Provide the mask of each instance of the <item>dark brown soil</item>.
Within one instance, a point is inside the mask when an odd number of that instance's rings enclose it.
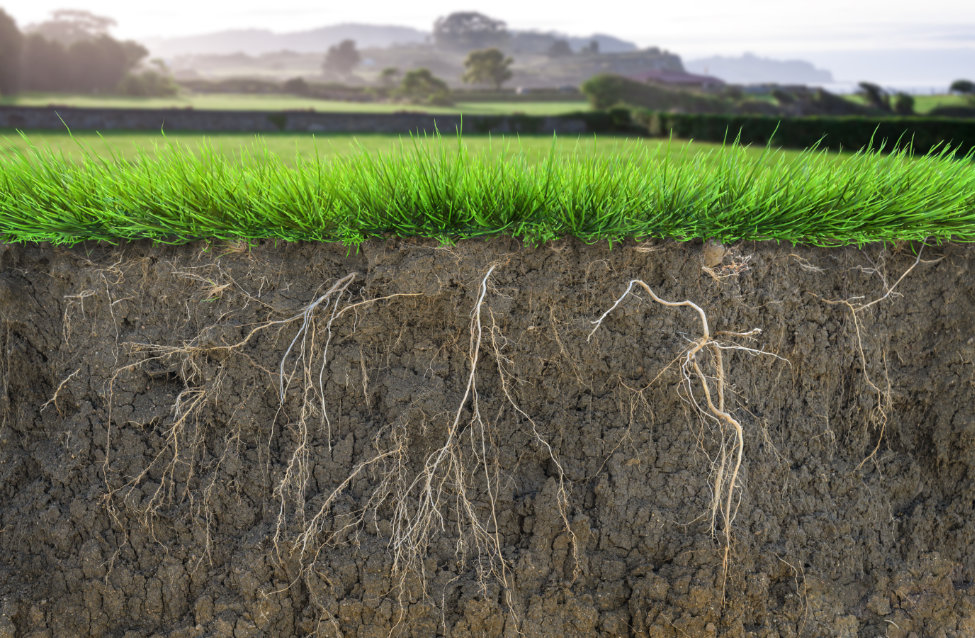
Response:
[[[326,245],[1,247],[0,256],[0,636],[517,636],[975,636],[975,249],[954,245],[927,248],[918,264],[885,299],[858,313],[862,358],[850,306],[824,301],[856,298],[854,305],[881,298],[916,259],[909,247],[820,249],[744,243],[728,253],[698,243],[589,246],[571,241],[534,249],[496,239],[443,248],[428,242],[369,243],[357,253]],[[667,300],[693,300],[705,309],[714,331],[763,331],[743,344],[781,357],[726,350],[729,407],[745,429],[745,453],[726,584],[721,520],[712,535],[710,505],[720,430],[697,415],[674,360],[701,332],[693,310],[655,305],[643,294],[625,299],[587,342],[592,325],[637,277]],[[396,513],[417,512],[419,492],[409,486],[457,419],[454,474],[442,475],[443,502],[426,535],[405,535]],[[483,278],[493,264],[482,308],[475,395],[463,402],[471,369],[471,322]],[[356,274],[342,296],[333,295],[314,310],[303,334],[301,318],[268,326],[234,349],[262,321],[291,319],[350,272]],[[420,559],[394,571],[395,551],[411,548]],[[281,361],[297,335],[283,369],[291,379],[279,400]],[[567,509],[560,513],[560,477],[567,489]],[[458,497],[457,480],[465,485],[469,510]],[[320,359],[333,314],[327,361]],[[356,301],[399,295],[341,311]]]

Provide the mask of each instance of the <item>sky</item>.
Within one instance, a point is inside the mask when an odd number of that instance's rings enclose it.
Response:
[[[167,37],[241,28],[263,28],[278,32],[307,29],[345,22],[404,25],[429,30],[436,18],[456,11],[478,11],[507,22],[509,28],[559,31],[573,35],[609,34],[646,46],[660,46],[688,59],[710,55],[739,55],[747,51],[767,57],[830,60],[853,58],[857,54],[888,50],[936,52],[950,49],[954,67],[975,69],[975,2],[962,0],[927,0],[923,2],[896,0],[694,0],[690,2],[635,2],[631,0],[545,3],[520,0],[491,0],[478,5],[460,4],[451,0],[363,0],[352,2],[345,0],[154,0],[0,0],[0,5],[23,26],[42,20],[55,8],[79,8],[115,18],[119,24],[113,34],[123,38]]]

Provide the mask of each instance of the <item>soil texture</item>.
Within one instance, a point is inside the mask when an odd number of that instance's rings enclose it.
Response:
[[[568,241],[534,247],[496,238],[444,247],[429,241],[369,242],[359,249],[313,244],[2,246],[0,257],[0,638],[83,636],[552,636],[975,636],[975,248],[956,245],[907,246],[818,249],[771,244],[627,243],[611,247]],[[641,280],[664,301],[691,301],[705,312],[712,340],[692,361],[685,354],[703,341],[701,319],[692,306],[662,306],[637,285],[615,306],[632,280]],[[708,407],[708,398],[742,428],[741,470],[732,474],[738,446],[731,424]]]

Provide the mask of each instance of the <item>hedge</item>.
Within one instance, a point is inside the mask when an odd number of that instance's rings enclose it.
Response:
[[[772,140],[776,146],[802,149],[811,147],[819,141],[819,148],[834,150],[857,150],[867,147],[888,150],[910,143],[914,152],[923,154],[949,145],[959,155],[964,155],[975,149],[975,119],[904,117],[821,116],[789,118],[770,116],[654,113],[643,111],[634,113],[634,120],[647,127],[651,135],[664,136],[715,142],[732,141],[738,136],[740,144],[766,145]]]

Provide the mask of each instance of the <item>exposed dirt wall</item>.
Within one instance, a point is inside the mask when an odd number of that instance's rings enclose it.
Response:
[[[494,239],[446,248],[423,242],[368,243],[358,253],[327,245],[1,247],[0,269],[0,636],[388,636],[709,636],[975,636],[975,250],[957,245],[925,247],[920,259],[907,246],[817,250],[761,243],[722,247],[661,242],[607,247],[568,242],[536,248]],[[705,384],[681,355],[701,342],[702,327],[693,307],[664,307],[636,288],[589,334],[635,278],[667,301],[691,300],[703,309],[724,360],[721,386],[713,342],[698,357]],[[722,492],[737,448],[731,427],[706,406],[705,386],[743,429],[743,460],[732,494],[731,546],[727,561]]]

